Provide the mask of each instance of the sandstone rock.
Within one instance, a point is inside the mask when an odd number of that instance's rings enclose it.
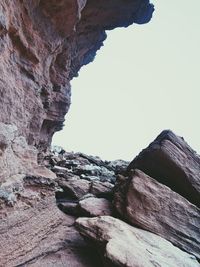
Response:
[[[200,210],[180,195],[174,192],[168,187],[159,183],[139,170],[135,170],[133,175],[128,179],[121,182],[116,189],[114,202],[116,208],[123,218],[132,224],[157,234],[167,239],[180,248],[194,255],[200,259]]]
[[[153,7],[148,0],[131,1],[125,2],[117,1],[108,3],[106,0],[94,3],[86,0],[71,0],[58,2],[54,0],[47,1],[43,0],[39,1],[30,1],[26,0],[19,3],[14,1],[1,1],[0,6],[0,71],[1,75],[0,84],[1,106],[1,122],[16,126],[19,130],[19,135],[24,137],[27,143],[36,147],[41,151],[45,151],[50,145],[53,133],[61,129],[63,125],[65,115],[69,108],[71,95],[70,90],[70,81],[78,72],[81,67],[94,59],[96,52],[102,45],[106,37],[105,30],[111,29],[117,27],[127,26],[133,23],[145,23],[150,20],[153,12]]]
[[[83,216],[88,216],[92,217],[106,215],[111,215],[112,213],[112,207],[110,201],[107,200],[103,198],[90,197],[83,200],[79,201],[79,206],[80,214]]]
[[[79,214],[78,210],[77,206],[78,208],[78,204],[75,202],[71,202],[67,201],[69,202],[58,202],[58,206],[60,210],[61,210],[65,213],[70,215],[77,216],[77,218]]]
[[[92,248],[87,245],[73,226],[74,222],[74,217],[64,215],[57,207],[55,203],[55,197],[54,182],[50,179],[42,177],[28,177],[24,179],[22,187],[17,191],[15,202],[12,207],[7,205],[7,203],[0,202],[0,233],[1,237],[0,248],[0,266],[4,267],[19,266],[40,266],[44,267],[51,266],[63,266],[84,267],[88,266],[92,267],[99,263],[99,259],[94,261],[94,257],[95,253],[94,250],[91,255]]]
[[[103,217],[89,218],[80,218],[76,221],[76,225],[80,233],[94,242],[106,259],[104,265],[109,267],[113,266],[132,267],[158,267],[156,266],[165,267],[175,267],[179,266],[184,267],[196,267],[200,264],[196,261],[195,257],[182,251],[164,239],[154,234],[131,226],[119,220],[109,216],[101,216]]]
[[[19,132],[16,126],[8,124],[0,123],[0,185],[5,182],[8,183],[9,178],[12,182],[14,176],[21,175],[33,174],[35,175],[48,177],[55,178],[55,174],[48,169],[42,166],[38,166],[37,161],[37,151],[35,147],[28,145],[24,137],[19,135]]]
[[[85,245],[80,245],[77,249],[69,247],[74,239],[79,240],[80,236],[75,232],[77,238],[73,238],[71,219],[69,225],[65,225],[66,220],[55,205],[55,189],[51,191],[52,181],[56,176],[43,166],[38,166],[49,148],[54,133],[62,129],[65,115],[70,107],[71,97],[71,91],[70,80],[77,75],[80,68],[94,59],[96,52],[102,45],[106,37],[105,31],[117,27],[127,26],[133,23],[145,23],[150,20],[153,12],[153,7],[148,0],[120,1],[106,1],[68,0],[64,1],[46,0],[35,1],[29,0],[4,1],[0,1],[0,94],[1,101],[0,112],[0,196],[1,214],[0,231],[1,235],[0,250],[0,265],[5,266],[63,266],[63,262],[67,262],[71,266],[97,266],[96,262],[92,264],[89,258],[85,259],[86,253],[80,253],[79,248],[83,251]],[[74,179],[74,183],[65,187],[72,196],[78,198],[88,192],[88,182]],[[50,162],[49,166],[55,166],[63,157],[63,150]],[[28,175],[30,179],[23,181],[23,177]],[[51,178],[48,183],[43,177]],[[39,176],[36,180],[33,176]],[[61,177],[66,174],[62,172]],[[68,234],[69,240],[65,238]]]
[[[148,148],[144,149],[129,165],[128,170],[135,169],[139,169],[157,180],[162,183],[168,186],[173,190],[177,192],[186,198],[191,202],[199,207],[200,207],[200,156],[196,152],[192,150],[186,142],[182,138],[177,136],[170,131],[163,131],[155,140],[155,141],[150,144]]]
[[[58,182],[60,187],[65,191],[66,195],[68,195],[70,197],[77,199],[79,199],[88,193],[89,193],[90,189],[90,182],[85,180],[73,178],[68,181],[64,181],[64,180]]]
[[[114,185],[108,182],[105,182],[93,181],[91,184],[90,192],[95,195],[99,197],[111,198],[113,193],[113,189]]]

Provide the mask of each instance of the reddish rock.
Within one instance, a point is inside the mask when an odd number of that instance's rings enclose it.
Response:
[[[0,71],[1,75],[0,84],[1,110],[0,122],[17,127],[20,136],[24,137],[28,145],[32,145],[36,147],[41,151],[45,151],[50,145],[53,134],[57,131],[62,129],[65,115],[69,108],[71,100],[70,80],[76,75],[81,67],[94,59],[96,51],[101,47],[106,37],[105,30],[111,29],[116,27],[127,26],[133,23],[145,23],[150,20],[153,10],[153,6],[147,0],[138,0],[123,2],[119,0],[113,2],[105,0],[98,2],[83,0],[67,0],[63,1],[49,0],[50,1],[43,0],[39,1],[27,0],[22,1],[16,0],[14,1],[1,1],[0,6]]]
[[[2,189],[0,191],[0,233],[1,237],[0,248],[0,266],[35,266],[33,267],[61,266],[65,263],[67,264],[63,266],[92,267],[100,262],[97,258],[94,262],[95,252],[84,241],[75,228],[73,227],[74,221],[73,217],[64,215],[57,207],[55,203],[55,197],[54,184],[51,179],[39,177],[28,177],[20,184],[15,181],[15,194]],[[13,206],[9,206],[9,201],[16,201],[16,203],[10,203]]]
[[[131,169],[139,169],[160,182],[168,186],[173,190],[188,199],[192,203],[200,207],[200,156],[185,142],[183,138],[177,136],[170,131],[163,131],[158,137],[131,162],[128,168],[129,173]]]
[[[199,209],[184,198],[175,192],[174,192],[168,187],[159,183],[139,170],[135,170],[131,177],[128,179],[122,180],[116,188],[114,203],[115,207],[123,218],[131,224],[152,232],[168,240],[178,247],[184,250],[200,259],[200,209]]]
[[[0,226],[1,241],[0,246],[0,266],[61,266],[65,263],[70,266],[97,266],[99,259],[95,263],[91,261],[92,252],[88,256],[85,244],[78,233],[73,229],[71,216],[66,218],[57,208],[54,196],[55,190],[51,190],[54,174],[42,166],[38,166],[38,162],[42,163],[43,155],[49,147],[54,133],[62,129],[65,115],[70,107],[71,97],[70,80],[77,75],[80,68],[94,59],[96,51],[101,47],[106,37],[105,31],[116,27],[127,26],[133,23],[147,23],[151,18],[153,7],[148,0],[118,1],[65,0],[61,1],[53,0],[22,0],[9,1],[3,0],[0,4],[0,111],[0,212],[1,219]],[[78,198],[88,191],[88,187],[85,182],[79,181],[79,188],[73,185],[71,192]],[[33,176],[25,183],[22,178],[28,175],[38,175],[37,180]],[[52,179],[45,181],[45,176]],[[52,160],[54,165],[57,161]]]
[[[64,191],[66,195],[67,196],[75,199],[79,199],[85,195],[89,193],[90,188],[90,184],[91,185],[89,181],[76,178],[71,178],[73,179],[67,180],[69,181],[63,180],[58,181],[59,185]]]
[[[91,185],[90,192],[95,195],[100,197],[111,198],[113,191],[113,189],[114,185],[108,182],[105,182],[95,181],[91,183]]]

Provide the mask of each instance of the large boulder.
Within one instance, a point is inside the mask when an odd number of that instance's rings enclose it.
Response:
[[[131,169],[139,169],[160,182],[168,186],[173,190],[177,192],[186,198],[192,203],[200,207],[200,156],[185,142],[183,138],[176,136],[173,132],[165,130],[156,139],[133,160],[130,164],[128,168],[128,172],[130,173]]]
[[[195,257],[182,251],[164,239],[154,234],[131,226],[119,220],[109,216],[101,216],[103,217],[87,218],[80,218],[76,221],[76,225],[81,234],[94,243],[105,258],[104,265],[102,266],[113,267],[159,267],[175,267],[179,266],[184,267],[198,267],[199,263],[196,261]]]
[[[129,178],[121,180],[116,188],[114,203],[117,210],[122,217],[133,225],[134,225],[157,234],[165,238],[182,249],[194,255],[200,259],[200,209],[195,206],[183,197],[173,191],[168,187],[158,182],[145,174],[141,171],[135,170]]]

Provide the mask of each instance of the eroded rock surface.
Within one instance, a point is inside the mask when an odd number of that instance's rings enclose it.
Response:
[[[90,0],[65,0],[61,1],[51,0],[47,1],[43,0],[39,1],[35,0],[15,0],[11,1],[3,0],[0,3],[0,70],[1,76],[0,80],[1,116],[0,121],[5,124],[9,124],[13,127],[17,127],[19,135],[23,137],[28,145],[37,147],[40,152],[45,151],[49,146],[54,133],[62,128],[65,114],[69,110],[71,93],[70,81],[78,72],[82,65],[87,64],[93,60],[97,51],[102,45],[106,37],[105,31],[117,27],[127,26],[133,23],[147,23],[152,17],[153,7],[148,0],[143,0],[125,1],[120,0],[114,1],[103,0],[98,2]]]
[[[38,166],[37,161],[37,149],[33,146],[28,145],[24,136],[20,135],[18,130],[15,125],[5,124],[0,122],[0,184],[1,188],[6,186],[7,187],[12,184],[12,180],[13,181],[20,176],[22,177],[28,173],[34,175],[38,175],[50,178],[51,177],[52,179],[57,176],[49,170],[43,166]]]
[[[159,266],[166,267],[174,267],[178,266],[187,267],[196,267],[200,264],[196,261],[195,257],[182,251],[164,239],[154,234],[131,226],[115,218],[108,216],[101,216],[103,217],[91,218],[80,218],[76,221],[76,225],[81,234],[93,241],[94,243],[105,258],[104,266],[112,267],[110,266],[133,267],[155,267]]]
[[[100,158],[79,153],[67,153],[62,148],[58,151],[54,150],[45,157],[43,163],[43,169],[48,168],[50,174],[54,173],[57,178],[32,175],[27,176],[23,174],[13,176],[2,184],[0,190],[0,214],[1,218],[0,227],[1,238],[0,247],[0,260],[2,267],[19,266],[70,266],[74,267],[119,266],[136,266],[137,262],[141,266],[167,266],[177,267],[176,262],[182,266],[199,266],[194,256],[199,260],[199,209],[182,196],[142,172],[138,170],[132,171],[129,177],[123,176],[127,173],[124,168],[130,164],[120,160],[111,162],[101,160]],[[128,230],[130,226],[118,220],[117,226],[115,218],[120,214],[121,219],[170,240],[176,247],[155,235],[145,232],[145,235],[140,236],[144,231],[138,229],[133,232]],[[74,223],[77,218],[85,216],[95,217],[91,224],[87,222],[87,231],[80,228],[75,228]],[[99,226],[99,215],[113,215],[103,228]],[[92,243],[87,232],[95,230],[97,247]],[[181,253],[180,249],[190,252],[193,256]],[[108,240],[110,233],[116,236]],[[87,238],[83,240],[78,231]],[[114,211],[113,203],[119,212]],[[104,246],[107,241],[109,246]],[[151,237],[144,239],[146,235]]]
[[[112,215],[112,207],[110,201],[107,200],[102,198],[89,197],[80,201],[79,200],[79,205],[80,215],[91,217],[101,216],[106,215]]]
[[[4,267],[19,266],[52,266],[89,267],[104,266],[98,254],[88,243],[83,240],[78,231],[74,227],[75,219],[80,216],[90,215],[88,216],[109,215],[112,213],[112,208],[111,199],[113,186],[113,182],[116,178],[115,169],[119,172],[120,164],[124,165],[126,163],[121,161],[113,167],[109,167],[113,162],[103,161],[97,157],[88,156],[80,153],[67,153],[61,150],[61,153],[52,152],[49,156],[46,156],[44,164],[50,169],[54,171],[57,178],[47,178],[39,176],[26,176],[20,175],[12,177],[12,181],[8,181],[2,184],[0,191],[0,232],[1,236],[0,249],[0,266]],[[109,196],[108,199],[102,198],[97,198],[102,190],[103,196]],[[108,176],[107,182],[100,181],[106,179],[105,172]],[[95,190],[90,187],[95,182]],[[93,175],[94,181],[91,178],[91,170]],[[91,190],[97,195],[91,193]],[[56,203],[56,195],[57,197],[57,206]],[[62,213],[59,208],[64,212]]]
[[[86,0],[39,0],[15,0],[11,1],[1,0],[0,5],[0,94],[1,101],[0,134],[0,230],[1,237],[0,248],[0,267],[25,266],[46,266],[95,267],[113,264],[120,266],[143,266],[185,266],[197,266],[196,260],[161,238],[150,233],[139,230],[111,217],[78,220],[79,229],[82,234],[100,243],[100,258],[94,247],[82,238],[74,226],[75,219],[86,214],[96,216],[113,212],[112,206],[113,190],[117,177],[121,182],[117,207],[124,219],[128,220],[126,210],[133,216],[129,199],[134,200],[139,196],[138,207],[145,209],[142,205],[152,208],[151,218],[155,219],[155,231],[181,248],[191,252],[199,258],[197,229],[199,216],[199,210],[192,204],[199,205],[199,158],[183,140],[166,131],[147,150],[147,160],[145,150],[130,166],[127,173],[127,162],[121,161],[109,162],[80,153],[67,153],[63,151],[47,155],[53,134],[62,128],[65,115],[69,108],[71,95],[70,80],[77,75],[80,68],[94,59],[97,50],[102,46],[106,36],[105,31],[118,27],[125,27],[133,23],[146,23],[151,19],[153,7],[148,0],[104,0],[100,1]],[[127,193],[122,195],[130,178],[124,177],[137,167],[183,196],[183,198],[149,178],[147,185],[140,183],[140,191],[137,196]],[[159,206],[169,195],[170,208],[166,205],[159,214],[155,214],[154,204]],[[143,217],[137,212],[140,227],[144,227],[148,214]],[[183,229],[174,227],[179,217],[182,227],[186,229],[183,236]],[[171,216],[165,225],[161,219]],[[144,188],[148,191],[140,198]],[[106,257],[102,256],[102,249],[106,251]],[[184,212],[180,214],[180,206]],[[88,228],[94,225],[95,229]],[[163,228],[159,228],[161,223]],[[125,205],[124,200],[128,201]]]
[[[10,198],[16,201],[16,203],[7,203],[2,199],[0,203],[0,233],[1,237],[0,246],[0,266],[4,267],[19,266],[49,266],[64,266],[81,267],[96,266],[99,261],[90,255],[92,248],[87,245],[77,231],[73,226],[75,218],[71,216],[66,216],[57,208],[55,200],[55,185],[51,179],[33,176],[24,178],[23,182],[16,193],[15,198]]]
[[[186,198],[192,203],[200,207],[200,156],[185,142],[183,138],[176,136],[173,132],[169,131],[164,131],[145,149],[130,163],[128,170],[135,169],[139,169],[160,182],[168,186],[173,190],[177,192]]]
[[[168,187],[159,183],[139,170],[135,170],[131,177],[121,182],[116,189],[114,203],[115,201],[115,206],[124,219],[131,223],[131,224],[152,232],[167,239],[180,248],[194,255],[200,259],[200,209],[199,209],[184,198],[175,192],[174,192]]]

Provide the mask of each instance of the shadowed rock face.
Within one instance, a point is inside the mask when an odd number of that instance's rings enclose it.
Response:
[[[168,130],[165,130],[145,149],[131,162],[128,168],[128,173],[133,169],[139,169],[141,170],[158,181],[168,186],[173,190],[183,196],[187,199],[192,203],[200,207],[200,159],[199,155],[185,142],[183,138],[177,136],[172,132]]]
[[[11,1],[1,0],[0,5],[0,96],[1,101],[0,110],[1,111],[0,122],[17,127],[18,135],[23,137],[29,146],[35,146],[41,152],[46,150],[50,144],[54,133],[63,128],[64,117],[68,110],[70,105],[70,81],[78,72],[82,65],[87,64],[93,60],[96,52],[102,45],[106,37],[105,30],[109,30],[117,27],[127,26],[133,23],[145,23],[150,20],[154,9],[148,0],[129,0],[125,1],[119,0],[114,1],[108,0],[99,1],[89,0],[63,0],[59,1],[55,0],[15,0]]]
[[[103,41],[106,37],[105,30],[114,28],[120,26],[127,26],[134,22],[143,23],[150,21],[153,8],[148,1],[141,0],[129,1],[110,1],[64,0],[60,1],[52,0],[48,1],[26,0],[23,1],[16,0],[12,1],[1,1],[0,6],[0,70],[1,74],[0,85],[1,107],[1,122],[14,124],[18,127],[19,131],[26,139],[28,144],[36,146],[43,150],[47,148],[51,141],[53,133],[61,129],[63,125],[64,117],[70,106],[70,86],[69,82],[77,73],[82,65],[86,64],[93,60],[96,52],[102,45]]]

